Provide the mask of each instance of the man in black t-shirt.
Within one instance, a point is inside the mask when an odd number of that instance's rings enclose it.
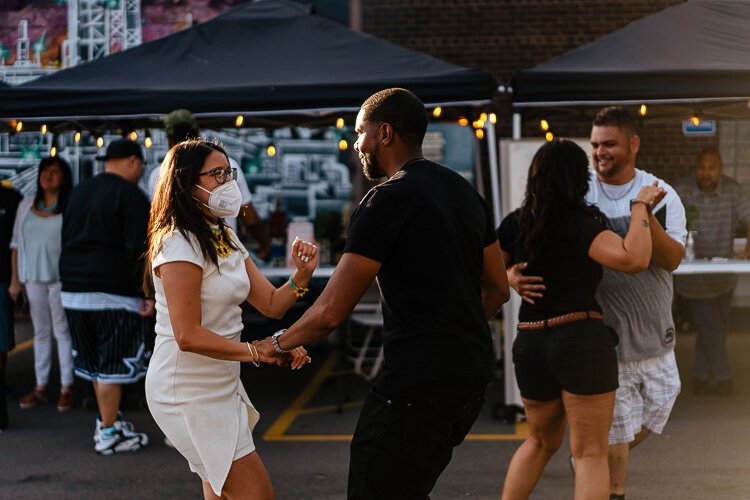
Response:
[[[5,389],[5,367],[7,360],[8,352],[15,347],[14,330],[14,316],[13,303],[7,291],[11,276],[11,262],[10,243],[15,218],[18,205],[22,198],[18,192],[0,183],[0,432],[8,426],[8,419]]]
[[[368,179],[388,178],[370,191],[353,213],[345,253],[320,298],[294,325],[259,344],[262,353],[271,356],[325,336],[344,322],[376,276],[382,296],[384,323],[383,336],[384,360],[383,371],[366,400],[351,445],[348,493],[350,499],[380,498],[425,499],[450,460],[453,448],[461,443],[480,412],[485,388],[492,375],[492,341],[487,321],[510,296],[506,274],[489,207],[471,185],[455,171],[424,159],[421,147],[428,123],[425,107],[411,92],[398,88],[378,92],[366,100],[357,116],[355,147]]]

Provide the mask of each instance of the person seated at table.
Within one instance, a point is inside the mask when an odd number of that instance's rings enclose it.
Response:
[[[525,296],[519,314],[518,333],[511,352],[529,426],[529,435],[512,457],[506,476],[501,498],[516,499],[529,497],[549,460],[561,445],[566,419],[570,429],[570,447],[577,466],[574,498],[605,498],[609,495],[608,432],[613,418],[615,390],[618,386],[617,335],[602,322],[602,310],[595,298],[596,288],[602,277],[602,265],[629,274],[647,269],[651,257],[652,245],[649,224],[649,211],[666,193],[658,186],[643,186],[632,203],[629,229],[624,239],[607,228],[607,220],[597,207],[586,203],[590,172],[586,153],[571,140],[557,139],[542,146],[534,156],[529,169],[525,198],[521,208],[508,214],[497,230],[507,269],[521,262],[527,262],[525,274],[543,279],[544,295],[536,298]]]
[[[694,248],[696,258],[733,257],[744,259],[750,258],[750,199],[737,181],[723,173],[723,163],[719,151],[707,147],[698,154],[693,178],[675,187],[685,206],[696,208],[698,217],[695,225]],[[730,273],[717,274],[700,274],[675,276],[675,286],[677,294],[687,300],[691,310],[693,324],[697,334],[693,374],[695,395],[704,395],[716,392],[727,397],[732,394],[732,374],[726,347],[726,336],[729,326],[730,304],[737,281],[737,275]],[[743,251],[734,255],[734,231],[741,225],[746,228],[747,242]]]

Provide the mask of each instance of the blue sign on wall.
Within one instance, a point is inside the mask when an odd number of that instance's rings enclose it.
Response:
[[[707,137],[714,136],[716,131],[716,120],[700,120],[697,125],[691,120],[683,120],[682,125],[683,135],[690,137],[694,137],[698,136]]]

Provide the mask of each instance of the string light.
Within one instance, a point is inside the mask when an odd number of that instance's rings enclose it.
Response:
[[[546,119],[542,119],[540,122],[540,128],[544,131],[548,131],[549,129],[549,124]]]
[[[336,126],[339,130],[340,129],[344,128],[345,124],[344,118],[343,117],[339,117],[336,121]]]
[[[481,140],[484,139],[484,130],[480,128],[475,130],[475,134],[477,138],[477,139]]]
[[[701,121],[700,117],[696,114],[694,114],[690,119],[693,125],[698,127]]]
[[[147,149],[152,147],[153,143],[150,130],[146,128],[145,133],[145,137],[144,144]]]
[[[96,142],[96,144],[98,148],[102,148],[104,144],[104,140],[103,137],[99,136],[101,137],[97,137]]]
[[[54,157],[53,158],[57,155],[57,148],[54,146],[53,145],[50,151],[50,157]]]
[[[238,115],[236,118],[235,122],[235,126],[237,127],[241,127],[243,125],[244,121],[244,116],[242,115]]]
[[[641,116],[645,116],[647,112],[647,106],[644,104],[643,103],[640,107],[640,111],[639,111]]]
[[[269,157],[271,157],[275,156],[276,152],[276,149],[274,145],[269,145],[267,148],[267,153]]]
[[[442,107],[438,106],[434,108],[432,113],[434,117],[438,118],[439,117],[441,116],[442,112]]]
[[[138,136],[137,132],[134,129],[130,134],[129,136],[131,140],[135,142],[137,140]]]
[[[80,131],[76,131],[74,135],[74,142],[77,143],[80,141],[81,137],[81,133]]]
[[[468,119],[464,118],[460,118],[458,121],[458,124],[462,126],[467,126],[469,123]]]
[[[348,149],[348,143],[345,139],[341,139],[338,144],[339,150],[344,151]]]
[[[46,135],[47,133],[47,126],[46,124],[42,124],[40,130],[42,135]]]
[[[490,123],[495,124],[497,123],[497,115],[494,113],[490,113],[489,118]]]
[[[479,120],[483,122],[486,122],[488,118],[488,115],[484,112],[480,114],[480,116]]]
[[[23,128],[23,122],[19,120],[16,124],[15,128],[16,130],[16,132],[21,132]]]
[[[554,138],[554,137],[553,133],[548,131],[545,135],[546,140],[549,142],[551,142]]]

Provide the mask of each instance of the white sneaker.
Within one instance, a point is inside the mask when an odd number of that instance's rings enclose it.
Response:
[[[148,436],[144,433],[139,433],[135,432],[132,423],[120,420],[117,420],[111,428],[99,429],[99,434],[98,441],[95,445],[95,451],[102,455],[111,455],[117,453],[137,451],[146,446],[149,441]]]

